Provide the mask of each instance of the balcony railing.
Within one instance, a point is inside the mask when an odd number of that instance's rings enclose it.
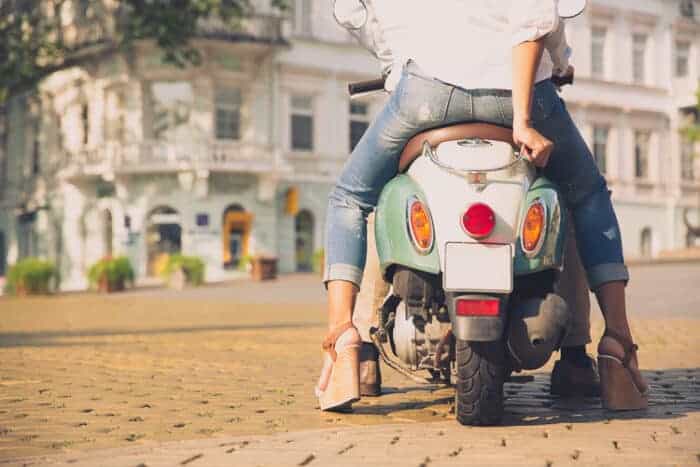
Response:
[[[258,14],[234,20],[232,24],[227,23],[218,17],[212,17],[203,19],[198,22],[198,34],[204,37],[209,38],[236,41],[276,44],[282,44],[286,43],[283,32],[282,23],[283,19],[280,16]]]
[[[341,156],[328,154],[306,153],[295,153],[293,152],[286,155],[286,161],[292,166],[294,177],[315,179],[319,178],[331,180],[335,180],[340,173],[347,159],[346,155]]]
[[[271,148],[263,145],[250,143],[213,141],[201,142],[172,142],[148,140],[142,142],[123,145],[118,143],[107,143],[99,148],[66,154],[64,170],[68,175],[98,175],[108,173],[139,173],[172,172],[191,170],[205,170],[223,172],[241,172],[258,173],[274,171],[282,167],[281,162],[277,160]]]
[[[245,42],[274,45],[279,44],[286,44],[283,29],[283,17],[275,15],[255,13],[227,22],[216,16],[199,19],[197,26],[197,35],[207,38],[224,40],[236,42]],[[61,35],[67,46],[77,52],[93,46],[114,44],[114,35],[115,23],[114,18],[107,17],[91,20],[86,20],[68,25],[61,31]]]

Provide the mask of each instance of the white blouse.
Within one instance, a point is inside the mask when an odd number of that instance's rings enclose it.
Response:
[[[567,70],[570,49],[566,43],[563,24],[557,13],[557,0],[363,0],[368,12],[367,24],[354,34],[381,60],[385,71],[391,61],[395,64],[386,89],[391,89],[398,78],[398,68],[411,58],[427,74],[448,83],[468,89],[485,88],[512,89],[512,47],[520,43],[545,37],[544,44],[548,52],[544,54],[536,75],[536,82],[549,78],[553,72]]]

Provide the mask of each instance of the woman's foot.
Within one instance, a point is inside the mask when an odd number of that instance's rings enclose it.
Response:
[[[596,397],[600,396],[600,381],[596,365],[594,360],[586,354],[584,345],[573,347],[563,347],[561,353],[561,359],[555,363],[551,376],[550,394],[565,397],[583,396],[586,397]]]
[[[607,408],[613,410],[629,410],[646,408],[649,386],[639,370],[636,352],[637,346],[633,343],[630,335],[626,335],[609,330],[606,330],[598,346],[598,362],[602,389],[603,405]]]
[[[316,392],[321,410],[345,410],[354,402],[359,400],[359,352],[361,341],[359,334],[349,321],[335,328],[326,338],[323,343],[324,355],[324,361],[320,377],[316,388]]]

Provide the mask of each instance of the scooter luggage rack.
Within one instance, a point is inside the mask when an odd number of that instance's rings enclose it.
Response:
[[[476,184],[482,184],[486,181],[484,177],[479,177],[478,174],[484,174],[490,172],[495,172],[508,169],[525,159],[522,151],[514,151],[515,158],[510,162],[501,166],[479,169],[462,169],[451,166],[441,161],[433,150],[428,141],[423,142],[422,156],[426,156],[437,166],[445,170],[460,176],[466,176],[470,177],[470,182]],[[468,138],[463,141],[472,141],[476,144],[488,142],[479,138]]]

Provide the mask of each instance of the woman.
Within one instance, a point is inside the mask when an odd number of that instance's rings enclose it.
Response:
[[[646,407],[647,385],[637,367],[636,351],[626,317],[624,288],[628,279],[617,221],[605,182],[579,133],[550,81],[553,65],[547,54],[543,59],[544,37],[557,30],[559,22],[555,0],[535,0],[487,1],[441,0],[438,7],[419,0],[384,0],[373,3],[374,23],[395,56],[407,58],[400,80],[388,102],[355,148],[329,198],[326,238],[326,264],[324,280],[328,289],[329,333],[323,344],[326,356],[317,391],[322,411],[343,408],[359,398],[358,355],[361,340],[350,320],[365,261],[366,216],[375,206],[382,187],[396,175],[399,155],[408,139],[421,131],[458,122],[477,121],[512,127],[514,141],[535,165],[543,168],[545,175],[558,184],[572,212],[577,234],[577,243],[591,289],[595,292],[606,323],[606,331],[598,346],[604,407],[612,409],[633,409]]]

